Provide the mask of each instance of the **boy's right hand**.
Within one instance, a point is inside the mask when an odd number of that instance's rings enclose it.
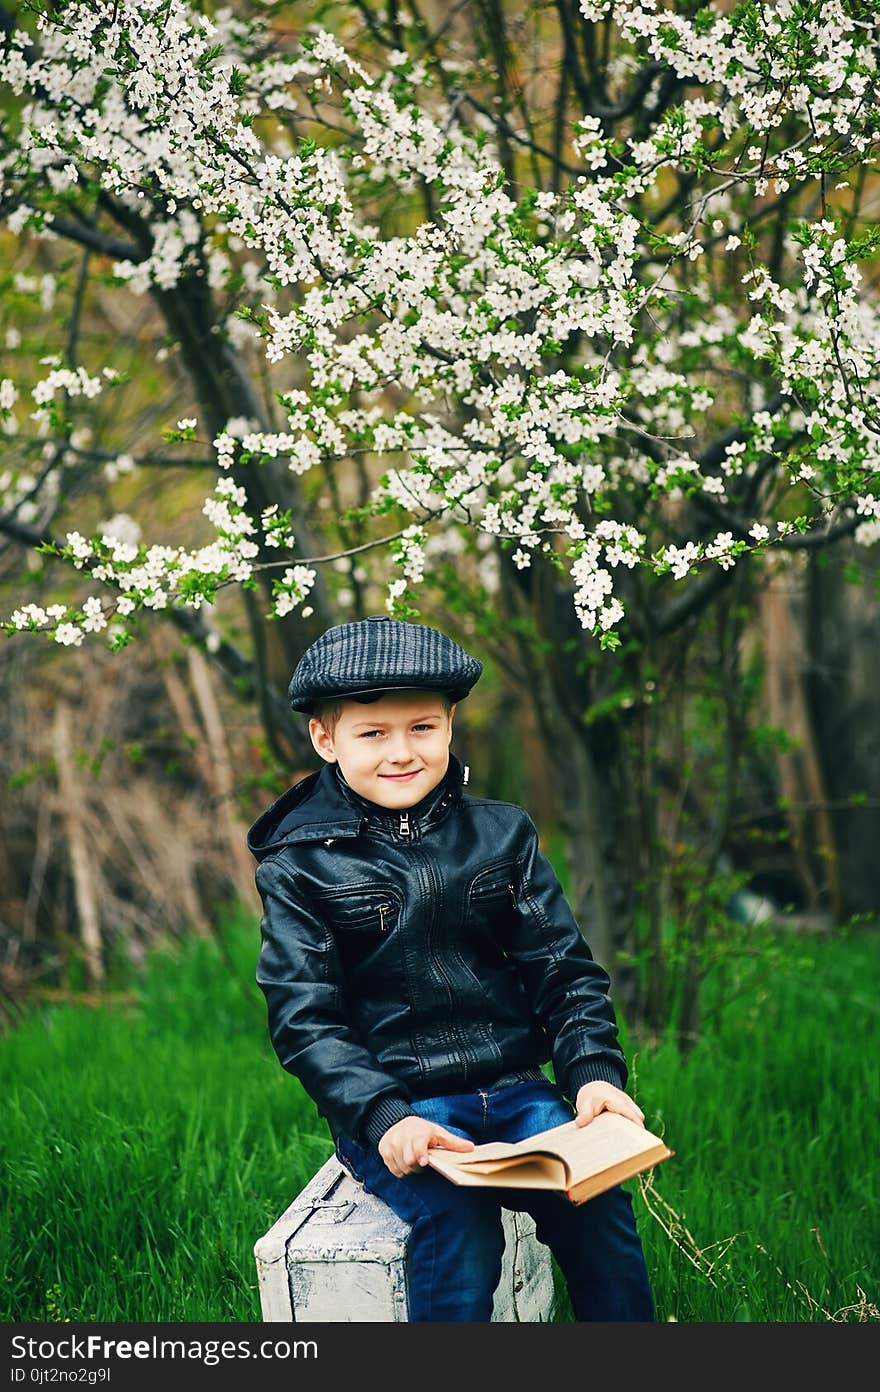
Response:
[[[428,1163],[427,1151],[432,1145],[463,1152],[473,1149],[474,1143],[434,1123],[414,1115],[402,1119],[387,1129],[378,1143],[378,1151],[388,1169],[398,1178],[417,1171]]]

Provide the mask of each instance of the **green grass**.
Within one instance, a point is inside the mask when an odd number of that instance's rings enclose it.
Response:
[[[0,1319],[8,1321],[260,1321],[253,1245],[332,1151],[329,1135],[309,1098],[279,1066],[267,1038],[263,1000],[252,979],[259,934],[255,922],[232,916],[223,929],[224,952],[213,942],[190,940],[176,953],[156,954],[136,988],[136,1005],[57,1005],[34,1010],[0,1040],[0,1117],[2,1192]],[[877,1320],[880,1301],[878,1014],[880,967],[876,938],[867,934],[830,940],[768,942],[769,951],[726,966],[707,982],[705,1035],[684,1062],[668,1043],[640,1050],[625,1039],[636,1093],[652,1129],[662,1130],[676,1155],[655,1170],[647,1188],[630,1181],[660,1319],[691,1322]]]
[[[641,1225],[662,1317],[688,1321],[811,1321],[880,1319],[880,943],[876,932],[801,941],[787,932],[752,958],[730,963],[709,980],[704,994],[705,1024],[701,1041],[685,1061],[668,1045],[641,1056],[629,1049],[648,1126],[664,1130],[677,1155],[654,1171],[654,1189],[694,1241],[673,1243],[650,1215]]]

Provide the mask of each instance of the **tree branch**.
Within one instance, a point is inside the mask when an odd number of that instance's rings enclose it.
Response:
[[[210,628],[197,610],[169,608],[155,611],[157,616],[170,623],[205,652],[223,674],[229,687],[238,697],[267,704],[272,713],[272,729],[283,731],[296,758],[302,760],[311,757],[311,746],[299,722],[294,720],[288,703],[281,693],[267,681],[259,666],[234,645]],[[0,518],[0,533],[33,551],[42,546],[61,546],[60,542],[48,531],[38,531],[6,515]],[[98,561],[85,559],[82,572],[88,573]],[[281,753],[276,745],[274,753]]]
[[[116,260],[138,263],[146,259],[146,254],[130,243],[123,242],[98,231],[95,227],[85,222],[78,222],[55,216],[47,226],[49,230],[61,236],[93,251]]]

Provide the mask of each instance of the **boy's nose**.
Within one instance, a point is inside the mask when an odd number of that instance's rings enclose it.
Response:
[[[412,753],[406,735],[397,737],[392,737],[386,750],[386,757],[389,762],[396,764],[409,764],[412,760]]]

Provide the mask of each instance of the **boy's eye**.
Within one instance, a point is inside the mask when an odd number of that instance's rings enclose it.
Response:
[[[437,727],[428,723],[422,723],[413,726],[412,728],[417,731],[427,731],[431,732]],[[367,738],[384,733],[382,730],[372,730],[364,731],[357,737],[362,738]]]

